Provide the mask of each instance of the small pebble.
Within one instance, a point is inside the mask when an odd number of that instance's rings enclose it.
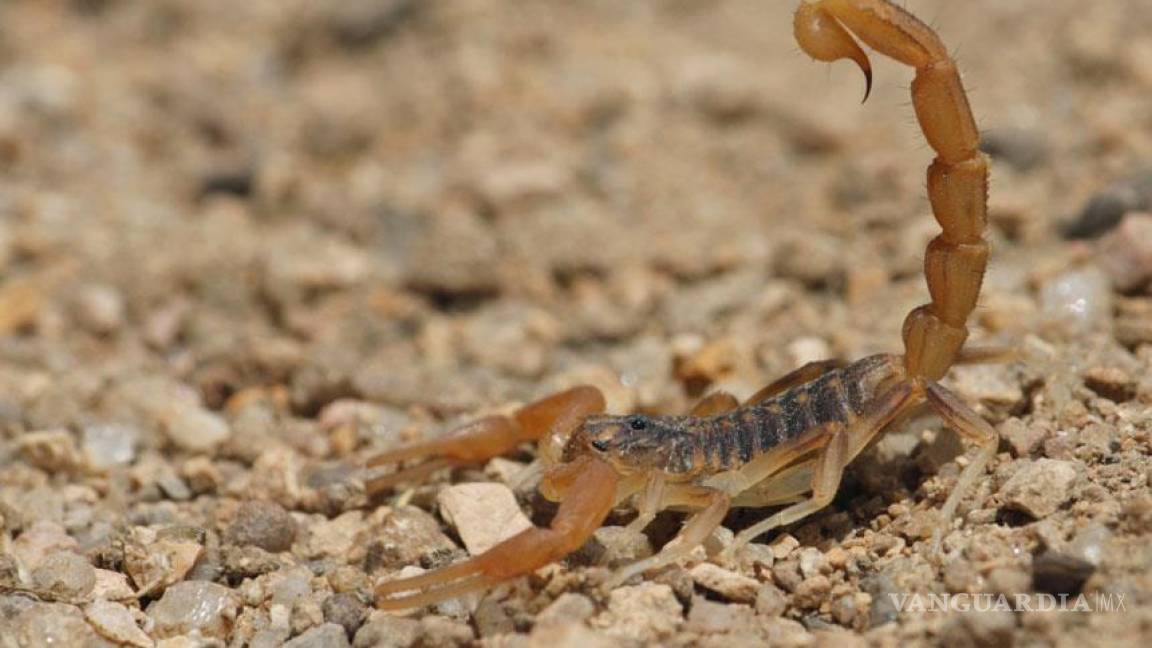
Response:
[[[1047,428],[1035,422],[1029,424],[1013,416],[1000,425],[999,430],[1001,435],[1008,443],[1016,457],[1029,457],[1049,433]]]
[[[790,534],[783,534],[774,540],[770,545],[774,556],[777,561],[783,560],[789,556],[793,550],[799,547],[799,541]]]
[[[1152,213],[1131,213],[1124,217],[1118,226],[1103,237],[1098,243],[1096,261],[1111,281],[1112,286],[1118,291],[1128,293],[1145,287],[1152,279]]]
[[[77,607],[61,603],[37,603],[20,613],[13,623],[15,630],[11,636],[19,639],[19,643],[9,644],[25,648],[87,646],[99,646],[105,644],[89,624],[85,621],[81,612]],[[1,641],[9,638],[7,631],[0,636]]]
[[[422,644],[432,646],[469,646],[473,644],[475,639],[473,630],[468,624],[441,616],[427,616],[421,619],[422,635]]]
[[[1026,463],[1000,488],[1000,495],[1008,507],[1026,513],[1036,519],[1041,519],[1053,513],[1071,497],[1071,488],[1078,476],[1073,462],[1043,458]]]
[[[787,605],[787,600],[784,592],[770,582],[766,584],[761,585],[757,592],[755,603],[755,609],[758,614],[767,617],[776,617],[781,615],[784,611]]]
[[[795,588],[793,601],[796,606],[803,609],[814,609],[818,608],[831,589],[831,583],[827,576],[818,575],[811,578],[805,579]]]
[[[609,637],[604,634],[591,629],[579,622],[568,621],[563,623],[535,626],[524,648],[618,648],[622,645],[619,640]],[[518,643],[510,643],[509,648],[518,647]]]
[[[831,608],[833,618],[838,623],[846,627],[859,629],[863,627],[868,615],[871,600],[871,596],[862,592],[851,593],[841,596],[834,601]]]
[[[1016,619],[1012,612],[1004,610],[971,610],[955,613],[943,629],[942,645],[949,648],[958,648],[972,646],[986,646],[992,648],[1007,648],[1012,645],[1012,636],[1016,626]]]
[[[645,582],[639,585],[621,587],[611,591],[606,610],[591,620],[593,627],[602,629],[611,636],[643,642],[655,642],[670,636],[675,632],[682,622],[683,610],[671,587],[664,584]]]
[[[356,633],[353,644],[354,648],[406,648],[416,645],[421,638],[423,631],[421,623],[415,619],[386,615],[374,615],[371,620],[364,624]]]
[[[344,627],[336,623],[327,623],[310,629],[291,640],[283,644],[284,648],[341,648],[350,646]]]
[[[330,557],[347,560],[355,547],[363,540],[366,531],[363,512],[353,510],[342,514],[332,520],[325,520],[311,527],[305,554],[312,558]]]
[[[84,608],[85,617],[91,626],[101,635],[114,642],[144,648],[149,648],[154,644],[148,636],[137,624],[132,612],[122,604],[114,602],[97,600]]]
[[[754,579],[720,567],[712,563],[705,562],[694,566],[688,572],[697,585],[721,595],[728,600],[744,603],[751,603],[755,601],[760,587],[759,582]]]
[[[115,288],[105,285],[89,285],[81,289],[75,298],[74,311],[77,321],[81,327],[94,334],[101,335],[110,335],[123,327],[126,317],[126,305],[123,297]]]
[[[289,550],[296,538],[297,526],[295,519],[281,506],[273,502],[254,500],[243,503],[237,511],[235,517],[225,533],[225,541],[240,546],[250,545],[275,553]]]
[[[62,472],[71,470],[79,465],[77,449],[72,435],[66,430],[45,430],[28,432],[20,436],[17,441],[20,452],[21,458],[28,463],[49,472]]]
[[[33,586],[39,593],[53,600],[68,601],[78,601],[87,597],[95,587],[96,581],[95,570],[84,557],[69,551],[59,551],[51,554],[32,571]]]
[[[343,628],[348,638],[353,637],[364,621],[368,614],[368,608],[352,593],[340,593],[327,597],[322,605],[324,620],[329,624],[336,624]]]
[[[1006,128],[995,128],[981,133],[980,149],[996,160],[1001,160],[1021,171],[1029,171],[1045,160],[1048,152],[1042,134],[1030,130]]]
[[[81,444],[89,465],[97,469],[104,469],[131,464],[136,457],[136,448],[140,435],[139,431],[135,426],[116,424],[94,424],[83,427],[81,433]]]
[[[597,529],[589,540],[576,552],[576,559],[585,564],[602,566],[613,568],[628,564],[654,555],[650,540],[645,534],[620,526],[605,526]]]
[[[524,530],[531,528],[532,524],[520,509],[513,493],[506,485],[492,482],[479,482],[453,485],[441,490],[437,498],[443,516],[456,529],[470,554],[477,555],[506,539]]]
[[[1010,597],[1030,591],[1032,582],[1030,575],[1023,568],[1011,565],[992,568],[986,576],[987,587],[990,592]]]
[[[93,598],[99,600],[110,600],[114,601],[123,600],[133,597],[134,593],[128,582],[128,575],[115,571],[100,569],[95,569],[95,584],[91,594]]]
[[[229,589],[214,583],[202,581],[188,581],[178,583],[167,588],[161,598],[147,607],[147,614],[154,625],[152,633],[156,638],[173,637],[198,632],[203,635],[222,639],[226,637],[237,614],[240,601],[237,595]],[[339,635],[343,638],[343,628]]]
[[[1085,386],[1100,396],[1118,403],[1127,402],[1135,397],[1138,385],[1136,379],[1119,367],[1112,367],[1102,366],[1089,368],[1083,375]]]
[[[154,529],[145,527],[133,527],[124,544],[124,571],[131,577],[137,588],[147,591],[155,591],[182,580],[189,572],[200,557],[204,549],[203,545],[193,539],[160,535]]]
[[[558,597],[538,614],[536,618],[536,625],[559,625],[572,622],[582,622],[590,618],[595,612],[595,604],[588,597],[581,594],[566,592]]]
[[[1069,238],[1096,238],[1114,228],[1128,212],[1147,211],[1152,205],[1152,173],[1146,172],[1116,183],[1093,196],[1082,209],[1074,221],[1068,224],[1063,233]]]
[[[191,452],[204,452],[211,451],[231,437],[232,431],[228,423],[220,416],[198,405],[185,402],[175,402],[165,409],[163,417],[163,429],[168,439],[178,448]]]
[[[1069,271],[1048,280],[1040,287],[1041,314],[1045,323],[1064,333],[1082,333],[1105,326],[1110,322],[1112,309],[1111,290],[1107,277],[1098,268],[1091,267]]]
[[[698,596],[693,598],[683,631],[707,636],[724,635],[747,635],[753,632],[754,624],[754,613],[748,605],[714,602]]]
[[[1049,551],[1034,558],[1032,562],[1032,584],[1036,590],[1058,595],[1062,594],[1073,595],[1078,594],[1086,581],[1095,572],[1095,567],[1085,560],[1065,553]]]
[[[813,547],[805,547],[799,551],[799,565],[801,573],[805,578],[811,578],[829,571],[827,561],[824,555],[820,550]]]
[[[1099,566],[1103,560],[1105,547],[1112,538],[1113,532],[1104,524],[1094,523],[1077,533],[1071,542],[1068,549],[1069,553],[1093,566]]]

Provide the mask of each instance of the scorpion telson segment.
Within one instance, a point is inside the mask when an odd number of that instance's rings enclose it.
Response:
[[[937,382],[955,362],[992,358],[1003,354],[966,350],[967,320],[977,301],[988,256],[985,234],[988,162],[980,152],[976,128],[956,66],[934,31],[887,0],[803,0],[794,17],[794,35],[802,50],[819,61],[851,60],[860,67],[871,90],[871,64],[860,43],[916,70],[911,91],[916,117],[935,157],[928,170],[928,196],[942,233],[929,244],[924,262],[930,302],[911,311],[903,326],[904,354],[872,356],[846,366],[834,361],[810,363],[772,383],[741,404],[728,393],[711,394],[685,416],[604,415],[605,398],[594,387],[579,387],[532,402],[511,415],[482,418],[448,437],[386,452],[370,460],[370,465],[420,460],[419,464],[367,482],[370,494],[425,476],[438,469],[481,462],[532,441],[538,442],[542,494],[561,503],[549,527],[527,529],[473,558],[414,577],[387,581],[377,586],[377,607],[388,609],[420,606],[488,587],[554,562],[583,545],[615,505],[633,503],[638,515],[628,527],[640,531],[664,508],[693,511],[677,538],[657,554],[616,571],[608,586],[680,559],[709,536],[732,507],[783,507],[739,533],[719,560],[732,562],[745,543],[768,531],[804,518],[832,502],[846,465],[891,424],[927,404],[954,431],[980,448],[961,473],[943,506],[932,546],[934,555],[962,497],[981,475],[997,447],[997,431]]]

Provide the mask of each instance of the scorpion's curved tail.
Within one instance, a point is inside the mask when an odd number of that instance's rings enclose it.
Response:
[[[913,310],[906,318],[903,329],[906,370],[911,377],[937,380],[955,363],[967,337],[967,318],[976,306],[990,249],[984,238],[987,208],[988,160],[978,149],[978,132],[956,65],[935,33],[915,17],[886,0],[805,0],[795,14],[795,39],[806,53],[822,62],[848,58],[858,63],[871,87],[871,69],[865,54],[853,39],[853,35],[873,49],[915,69],[916,73],[911,90],[916,115],[924,135],[937,156],[928,169],[928,193],[933,212],[943,231],[927,247],[924,269],[932,301]]]

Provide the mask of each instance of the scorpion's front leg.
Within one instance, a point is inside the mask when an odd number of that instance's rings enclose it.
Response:
[[[549,528],[534,528],[526,530],[500,543],[479,556],[419,576],[386,582],[376,587],[377,607],[381,609],[399,609],[423,606],[474,591],[486,589],[501,582],[533,571],[578,549],[603,522],[616,500],[618,481],[617,473],[606,463],[592,456],[584,456],[571,463],[556,466],[545,475],[544,488],[561,499],[561,504]],[[392,597],[395,593],[416,591],[404,596]]]
[[[730,507],[731,499],[726,493],[711,488],[689,485],[667,485],[664,490],[663,498],[660,503],[660,508],[677,507],[699,509],[686,523],[678,536],[665,546],[655,555],[623,567],[612,576],[606,584],[608,588],[616,587],[635,575],[670,564],[686,555],[694,548],[704,542],[713,531],[719,526]]]
[[[544,398],[524,406],[510,416],[489,416],[470,423],[441,438],[400,447],[371,457],[366,464],[371,467],[419,459],[423,461],[414,467],[366,480],[366,489],[369,494],[381,492],[398,484],[417,481],[440,469],[478,463],[509,452],[525,442],[541,441],[547,460],[554,460],[558,450],[549,446],[553,438],[558,444],[586,416],[604,411],[604,397],[598,389],[590,386],[580,386]]]

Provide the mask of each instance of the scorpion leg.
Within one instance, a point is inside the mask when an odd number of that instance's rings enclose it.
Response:
[[[745,405],[752,405],[761,402],[799,385],[809,382],[830,371],[843,367],[844,363],[838,360],[823,360],[810,362],[781,377],[755,393],[746,401]]]
[[[929,244],[924,263],[931,302],[913,310],[904,322],[905,366],[910,376],[935,380],[941,378],[956,360],[968,334],[966,322],[977,301],[987,261],[989,245],[983,238],[987,217],[988,161],[979,150],[978,132],[956,65],[935,32],[909,13],[885,0],[806,0],[797,11],[795,33],[801,48],[818,60],[860,59],[846,42],[851,40],[850,33],[878,52],[916,69],[911,91],[915,113],[925,137],[937,156],[928,169],[928,192],[934,215],[944,232]]]
[[[544,439],[550,433],[560,430],[569,432],[587,415],[603,411],[605,406],[603,395],[593,386],[580,386],[542,398],[519,409],[511,416],[489,416],[462,426],[445,437],[408,445],[381,453],[370,458],[365,465],[371,467],[419,459],[424,462],[408,469],[366,480],[366,489],[369,494],[375,494],[398,484],[418,480],[439,469],[477,463],[512,451],[522,443]],[[560,437],[566,438],[566,433],[554,435]]]
[[[605,584],[610,589],[616,587],[635,575],[670,564],[684,556],[701,543],[719,526],[730,507],[731,500],[727,494],[718,490],[696,486],[684,485],[668,486],[668,493],[662,503],[664,507],[681,506],[699,509],[686,523],[679,535],[670,542],[655,555],[623,567],[614,574]]]
[[[949,391],[936,382],[927,382],[925,389],[928,401],[947,425],[963,437],[977,444],[980,450],[977,456],[964,469],[940,511],[941,521],[933,535],[933,551],[938,554],[944,531],[950,524],[960,501],[983,472],[998,448],[999,436],[994,428]]]
[[[639,533],[653,520],[663,504],[666,487],[666,478],[658,471],[652,474],[645,482],[644,489],[639,500],[637,517],[628,524],[628,529]]]
[[[801,448],[778,451],[781,455],[776,462],[763,464],[749,463],[743,470],[747,481],[754,484],[766,480],[784,479],[788,482],[797,475],[810,474],[811,498],[793,504],[739,533],[724,554],[724,559],[729,562],[744,545],[771,529],[797,521],[819,510],[831,502],[839,486],[844,468],[876,435],[901,414],[922,403],[923,399],[911,381],[903,381],[893,386],[875,401],[864,416],[845,425],[830,426],[812,439],[804,450],[814,450],[814,459],[796,464],[794,473],[792,467],[780,474],[779,469],[793,463],[792,459]],[[789,488],[775,490],[770,483],[764,490],[766,497],[775,502],[798,495]]]
[[[615,502],[618,480],[616,472],[606,463],[591,456],[584,456],[573,462],[556,466],[545,477],[548,487],[560,496],[561,504],[549,528],[528,529],[504,541],[476,557],[418,576],[385,582],[376,588],[377,607],[381,609],[399,609],[423,606],[474,591],[486,589],[506,580],[529,573],[578,549],[603,522]],[[413,591],[417,592],[397,597],[391,595]]]
[[[690,410],[689,415],[695,417],[700,417],[709,416],[722,413],[739,407],[739,402],[734,396],[727,392],[723,391],[718,391],[707,396],[700,401]]]
[[[752,540],[770,530],[799,520],[828,505],[834,497],[840,482],[844,467],[848,461],[849,434],[843,429],[833,434],[819,451],[812,467],[811,497],[803,501],[793,504],[737,534],[732,544],[725,552],[724,558],[729,562],[739,549]]]

